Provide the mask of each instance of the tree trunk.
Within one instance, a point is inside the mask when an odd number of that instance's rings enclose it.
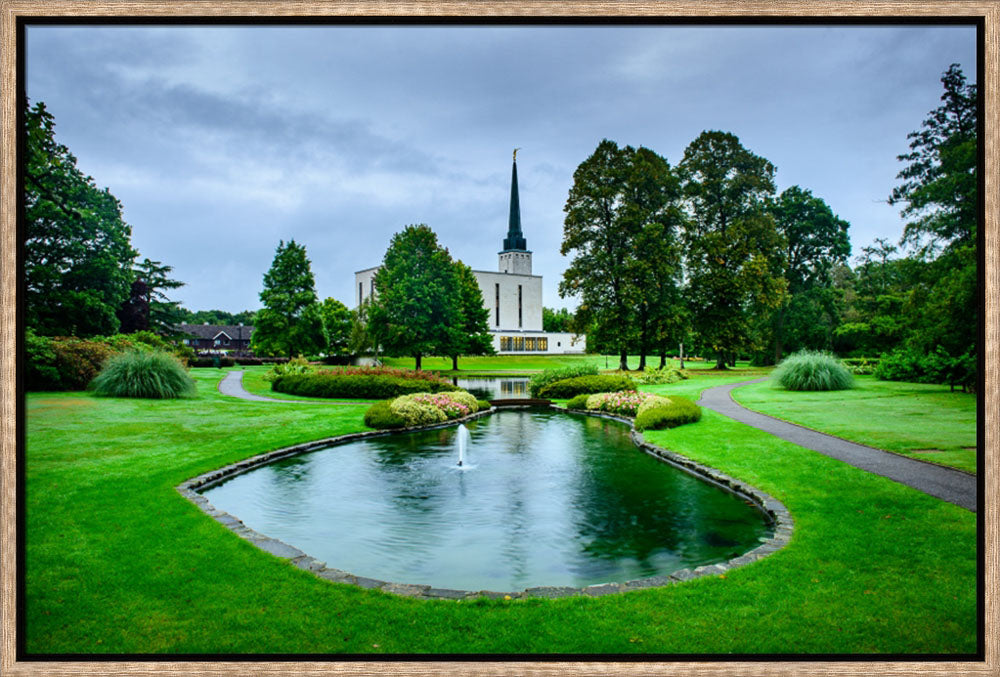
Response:
[[[736,353],[735,352],[730,354],[729,361],[729,366],[735,368],[737,359]]]
[[[415,357],[415,370],[417,371],[421,371],[422,361],[422,355],[420,354],[416,354]]]
[[[620,353],[620,360],[619,369],[622,371],[628,371],[628,367],[627,358],[628,354],[626,349],[623,348]]]
[[[645,348],[641,348],[639,364],[636,371],[642,372],[645,370],[646,362],[646,353]]]
[[[659,365],[659,369],[664,369],[666,365],[666,349],[661,347],[659,354],[660,360]]]
[[[714,368],[717,370],[727,370],[727,365],[725,355],[723,351],[717,351],[717,357],[716,364]]]
[[[452,355],[452,370],[455,371],[459,370],[458,363],[458,355],[454,355],[453,357]]]

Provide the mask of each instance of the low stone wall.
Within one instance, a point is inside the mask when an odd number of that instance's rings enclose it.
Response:
[[[516,592],[472,591],[438,588],[427,585],[390,582],[360,576],[327,566],[295,547],[257,532],[243,524],[238,518],[216,508],[199,492],[234,476],[282,458],[293,456],[360,439],[446,427],[492,414],[495,408],[443,423],[384,431],[371,431],[349,434],[310,442],[264,453],[187,480],[175,488],[208,515],[235,533],[268,553],[291,561],[294,566],[311,572],[324,579],[421,599],[467,599],[481,597],[508,599],[534,597],[553,598],[575,596],[600,596],[674,584],[702,577],[720,575],[731,569],[757,561],[784,547],[790,540],[793,528],[793,519],[783,504],[767,494],[749,485],[685,457],[647,442],[640,433],[632,429],[632,440],[643,452],[753,502],[775,528],[773,536],[752,550],[725,562],[676,571],[669,574],[630,580],[623,583],[603,583],[580,588],[557,586],[539,586]],[[632,420],[603,413],[572,410],[577,413],[616,420],[632,427]],[[568,411],[564,408],[552,405],[553,410]]]

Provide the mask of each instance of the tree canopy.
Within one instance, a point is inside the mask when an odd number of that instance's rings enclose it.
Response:
[[[376,295],[368,310],[370,331],[387,356],[414,356],[416,369],[421,369],[423,355],[449,354],[455,344],[455,329],[462,325],[460,292],[454,264],[448,252],[439,245],[435,233],[425,224],[408,226],[394,235],[374,280]]]
[[[785,298],[787,283],[782,275],[784,264],[784,242],[766,208],[768,199],[774,192],[774,167],[769,161],[746,150],[734,134],[708,130],[697,137],[686,149],[678,168],[690,214],[684,225],[684,244],[686,253],[687,293],[693,311],[692,322],[705,346],[717,354],[717,368],[724,368],[729,357],[737,350],[754,348],[759,341],[753,330],[755,317],[777,308]]]
[[[118,310],[129,295],[133,279],[132,264],[137,253],[130,244],[131,228],[123,219],[121,203],[106,189],[98,189],[93,179],[81,172],[68,148],[54,140],[54,118],[40,101],[25,112],[26,136],[24,171],[25,229],[24,233],[25,323],[39,334],[88,336],[114,334],[119,328]]]
[[[317,300],[314,278],[304,245],[297,244],[293,239],[286,243],[280,240],[272,265],[264,277],[260,299],[264,307],[257,314],[254,332],[250,341],[254,352],[260,355],[278,355],[315,354],[326,350],[329,342],[320,305]]]

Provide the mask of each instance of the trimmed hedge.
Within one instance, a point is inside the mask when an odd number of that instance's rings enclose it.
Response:
[[[634,382],[629,378],[624,376],[604,375],[590,375],[560,380],[550,383],[538,390],[537,398],[559,399],[572,398],[583,393],[590,394],[604,392],[635,391],[636,387]]]
[[[873,371],[876,378],[882,380],[935,384],[948,384],[952,390],[959,385],[963,391],[974,390],[977,378],[977,367],[976,356],[969,352],[959,356],[951,356],[939,345],[934,352],[924,354],[918,351],[901,349],[882,356],[877,366]]]
[[[854,386],[852,373],[837,358],[828,353],[808,351],[802,351],[788,357],[780,363],[773,373],[775,381],[783,388],[794,391],[827,391],[849,389]]]
[[[685,424],[699,421],[702,413],[701,408],[689,399],[679,396],[669,395],[670,404],[644,411],[635,418],[634,426],[637,431],[651,430],[657,430],[676,427]]]
[[[582,364],[569,366],[560,368],[548,369],[532,376],[529,382],[529,390],[532,396],[537,398],[543,396],[539,393],[544,387],[554,382],[581,376],[598,375],[598,368],[596,364]]]
[[[196,393],[196,385],[177,358],[163,351],[148,351],[133,350],[110,357],[102,370],[92,382],[95,394],[101,396],[154,399],[170,399],[184,397],[194,397]]]
[[[393,429],[405,427],[406,423],[404,419],[396,414],[391,409],[392,399],[377,402],[370,407],[364,414],[364,422],[367,427],[375,429]]]
[[[452,392],[460,389],[443,379],[409,378],[372,374],[353,374],[340,371],[327,371],[323,370],[306,374],[292,374],[276,377],[271,384],[272,391],[303,396],[327,398],[387,399],[402,395],[424,392]]]
[[[567,402],[566,406],[568,409],[585,410],[587,409],[587,401],[590,396],[588,393],[583,393],[572,398]]]

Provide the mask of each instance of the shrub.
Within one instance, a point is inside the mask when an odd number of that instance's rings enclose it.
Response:
[[[366,412],[364,416],[364,422],[366,426],[376,429],[392,429],[404,427],[407,423],[402,417],[394,413],[391,409],[392,400],[383,400],[372,405]]]
[[[289,360],[283,363],[277,363],[262,377],[267,381],[272,381],[277,377],[296,374],[305,374],[310,373],[312,369],[307,359],[300,355],[297,357]]]
[[[411,395],[399,397],[392,401],[390,408],[391,412],[405,421],[408,426],[438,423],[446,421],[448,417],[444,411],[433,403],[417,400]]]
[[[349,370],[319,370],[304,374],[292,374],[276,377],[271,384],[272,391],[311,397],[372,399],[386,399],[403,395],[424,392],[456,391],[458,388],[445,380],[435,377],[431,379],[360,373],[353,373]]]
[[[667,406],[671,403],[671,399],[669,398],[657,395],[648,395],[636,410],[636,416],[640,415],[651,409],[659,408]]]
[[[693,402],[686,398],[678,396],[670,396],[668,405],[649,409],[637,415],[633,425],[637,431],[665,429],[699,421],[701,417],[701,409]]]
[[[632,391],[621,391],[619,392],[599,393],[588,396],[586,402],[586,409],[605,412],[628,417],[634,417],[638,409],[647,401],[654,398],[665,399],[651,394]]]
[[[56,354],[50,338],[36,335],[29,327],[25,332],[24,346],[25,364],[25,387],[29,390],[62,390],[62,380],[56,364]]]
[[[477,411],[484,411],[488,410],[492,408],[492,406],[489,401],[485,400],[477,400]]]
[[[569,409],[574,409],[583,410],[587,409],[587,403],[588,399],[591,395],[584,393],[574,397],[567,402],[566,407]]]
[[[150,351],[132,350],[110,357],[101,372],[93,381],[93,387],[96,394],[103,396],[163,399],[195,396],[196,390],[194,382],[177,359],[164,351]]]
[[[683,371],[679,369],[670,367],[651,369],[633,374],[631,377],[637,384],[668,384],[687,379],[688,375]]]
[[[529,391],[533,397],[541,397],[540,392],[544,387],[554,382],[581,376],[594,375],[598,375],[598,368],[596,364],[582,364],[565,367],[545,370],[532,376],[529,382]]]
[[[853,387],[853,377],[847,368],[835,357],[829,353],[806,351],[802,351],[788,357],[780,363],[773,374],[777,383],[785,389],[796,391],[824,391],[848,389]]]
[[[235,358],[228,356],[208,356],[206,357],[198,357],[189,361],[189,365],[193,367],[216,367],[221,368],[234,366],[236,362]]]
[[[843,358],[841,361],[853,375],[873,375],[879,363],[879,358],[856,357],[852,358]]]
[[[964,391],[975,387],[977,368],[975,356],[968,352],[958,357],[949,355],[942,347],[938,346],[935,351],[925,354],[912,349],[900,349],[882,356],[874,372],[875,377],[881,380],[901,381],[950,385],[953,391],[956,385],[961,386]]]
[[[50,344],[55,354],[55,367],[59,374],[59,389],[68,390],[84,390],[93,379],[98,375],[105,363],[114,353],[113,349],[99,340],[89,340],[72,337],[57,337],[52,339]]]
[[[635,384],[629,377],[610,375],[592,375],[588,376],[581,376],[555,381],[541,388],[536,397],[556,399],[571,398],[584,393],[592,393],[626,391],[635,390]]]

